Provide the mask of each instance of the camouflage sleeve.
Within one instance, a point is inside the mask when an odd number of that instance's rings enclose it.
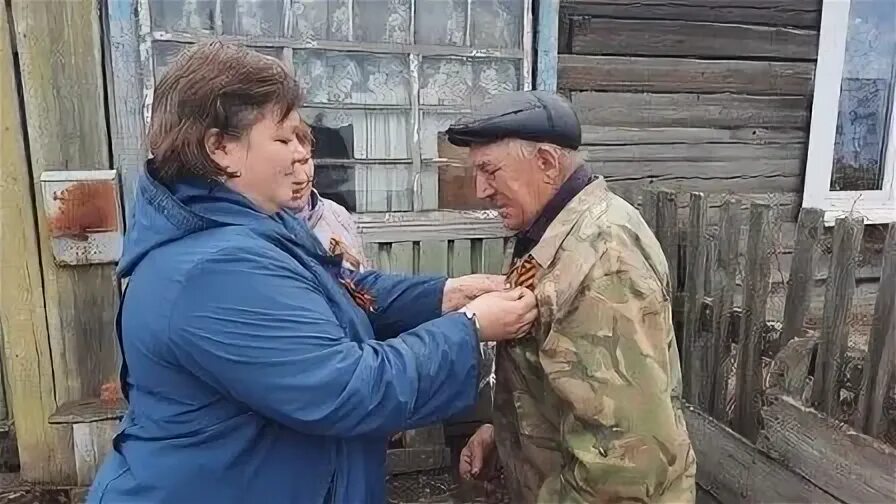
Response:
[[[540,502],[693,502],[692,487],[687,479],[693,477],[693,457],[677,398],[680,379],[669,302],[655,274],[625,269],[625,259],[610,260],[611,266],[598,264],[587,274],[565,311],[559,307],[540,354],[540,360],[550,384],[568,407],[562,420],[562,449],[567,454],[560,474],[549,478],[541,490]]]

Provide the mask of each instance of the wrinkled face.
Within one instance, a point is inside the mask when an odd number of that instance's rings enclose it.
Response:
[[[487,201],[497,208],[505,227],[513,231],[521,231],[531,225],[557,190],[562,182],[562,171],[557,150],[542,146],[533,146],[529,148],[522,142],[511,140],[470,147],[470,160],[475,172],[476,191],[477,197]]]
[[[261,119],[244,134],[238,138],[224,137],[213,131],[206,135],[206,146],[213,159],[230,173],[238,176],[227,179],[226,185],[245,196],[264,212],[271,214],[281,210],[301,208],[310,188],[313,175],[313,162],[310,157],[311,147],[307,139],[307,130],[297,111],[293,111],[282,122],[278,122],[279,117],[269,111],[262,115]]]

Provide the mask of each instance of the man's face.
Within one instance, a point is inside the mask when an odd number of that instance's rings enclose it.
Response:
[[[475,171],[476,197],[487,201],[497,208],[505,227],[513,231],[521,231],[530,226],[559,187],[560,176],[559,161],[555,151],[542,147],[524,148],[522,143],[514,141],[503,141],[470,148],[470,161]]]

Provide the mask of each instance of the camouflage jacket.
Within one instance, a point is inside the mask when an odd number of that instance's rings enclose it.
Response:
[[[659,244],[636,209],[607,190],[604,179],[597,179],[580,192],[559,214],[531,253],[513,265],[507,281],[534,288],[541,316],[529,334],[513,342],[497,344],[493,418],[499,455],[513,503],[574,503],[637,502],[664,503],[694,503],[696,462],[681,410],[681,372],[671,317],[670,284],[667,263]]]

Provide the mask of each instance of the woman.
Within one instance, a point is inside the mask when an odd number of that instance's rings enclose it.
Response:
[[[129,408],[87,499],[92,503],[384,502],[385,442],[390,433],[437,422],[472,405],[476,394],[478,340],[501,340],[521,336],[535,318],[535,299],[519,291],[493,292],[471,300],[486,286],[435,278],[399,278],[372,272],[347,274],[299,219],[285,209],[293,205],[309,155],[308,131],[297,112],[302,96],[294,79],[280,63],[245,49],[215,42],[195,46],[177,60],[156,87],[148,138],[152,156],[138,182],[133,222],[128,230],[118,274],[129,279],[121,304],[118,327],[123,352],[122,381]]]
[[[309,159],[304,173],[300,174],[301,182],[296,186],[297,196],[295,207],[291,207],[308,225],[324,246],[331,254],[342,257],[344,267],[354,271],[363,271],[368,265],[363,253],[363,245],[354,220],[349,212],[343,207],[334,201],[323,197],[313,188],[314,172],[314,166],[313,159]]]

